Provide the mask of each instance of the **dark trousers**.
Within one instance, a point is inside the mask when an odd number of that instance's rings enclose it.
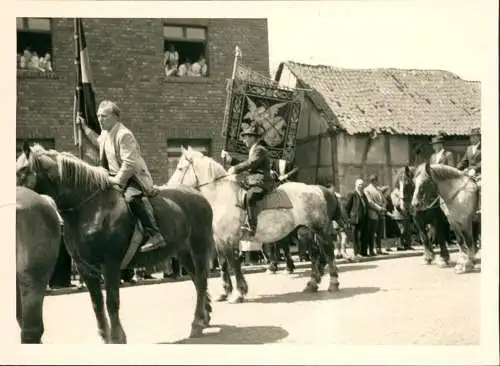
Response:
[[[247,208],[248,222],[251,228],[256,229],[257,221],[257,216],[255,210],[255,204],[262,198],[263,198],[266,192],[263,188],[256,186],[249,188],[247,192],[246,201]]]
[[[400,229],[401,234],[400,238],[401,242],[401,246],[406,249],[410,247],[411,245],[411,233],[412,227],[410,218],[405,218],[407,219],[398,220],[398,226]]]
[[[72,264],[70,256],[65,247],[63,235],[61,235],[61,241],[59,251],[58,258],[49,283],[49,287],[69,287],[71,284],[71,266]]]
[[[357,224],[351,224],[351,239],[352,239],[354,255],[367,255],[366,234],[366,222],[363,221]]]
[[[381,240],[383,233],[382,221],[380,217],[375,219],[371,218],[368,218],[367,223],[367,245],[369,253],[373,253],[376,249],[381,251]]]

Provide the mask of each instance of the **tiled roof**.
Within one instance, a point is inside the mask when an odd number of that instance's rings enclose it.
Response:
[[[467,81],[450,72],[438,70],[409,70],[388,68],[370,69],[350,69],[319,65],[315,66],[290,62],[284,63],[304,87],[315,89],[316,93],[310,95],[317,100],[320,95],[338,121],[338,125],[350,134],[385,131],[397,134],[420,135],[434,135],[441,132],[451,135],[467,135],[471,128],[480,126],[481,108],[480,82]]]

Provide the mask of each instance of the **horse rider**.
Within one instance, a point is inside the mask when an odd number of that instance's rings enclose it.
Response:
[[[155,192],[153,181],[144,159],[141,155],[140,147],[132,132],[120,121],[120,110],[114,102],[105,99],[99,105],[97,115],[102,131],[100,135],[96,134],[87,124],[83,118],[79,118],[78,122],[86,138],[91,142],[94,147],[99,149],[100,165],[109,171],[111,183],[122,192],[133,213],[140,221],[144,227],[146,242],[141,248],[141,252],[148,252],[166,246],[166,242],[160,232],[155,219],[153,208],[148,197],[153,196]]]
[[[451,166],[455,166],[454,162],[454,158],[452,153],[444,148],[444,142],[445,140],[443,134],[439,134],[433,137],[431,141],[434,151],[429,160],[430,164],[442,164]]]
[[[461,170],[470,177],[474,179],[480,190],[481,184],[481,133],[480,128],[472,128],[470,135],[470,145],[468,145],[465,153],[461,161],[457,164],[457,168]]]
[[[248,188],[246,196],[247,219],[245,225],[241,228],[249,233],[250,236],[254,236],[257,225],[257,217],[255,207],[256,202],[265,196],[272,188],[273,184],[271,174],[269,152],[261,142],[260,135],[256,126],[252,125],[242,132],[241,136],[245,144],[249,149],[248,158],[241,162],[235,161],[226,151],[222,151],[221,157],[227,158],[232,166],[227,171],[228,174],[238,174],[245,171],[249,173],[246,178],[246,184]]]

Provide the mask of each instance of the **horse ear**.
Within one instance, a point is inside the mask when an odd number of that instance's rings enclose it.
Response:
[[[30,152],[31,154],[31,149],[28,141],[24,139],[22,149],[23,151],[27,158],[28,156],[29,158]]]
[[[192,151],[192,148],[189,144],[188,147],[187,151],[190,152]]]
[[[181,145],[181,153],[182,155],[186,155],[187,151],[184,146],[185,145]]]

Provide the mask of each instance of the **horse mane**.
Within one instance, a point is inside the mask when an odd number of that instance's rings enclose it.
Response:
[[[212,180],[213,179],[218,179],[222,177],[227,175],[227,171],[225,170],[223,166],[214,159],[208,156],[205,156],[203,153],[196,150],[191,150],[191,158],[196,158],[205,159],[209,162],[208,167],[209,165],[209,172],[208,172]]]
[[[60,152],[56,159],[61,183],[71,183],[72,185],[82,187],[89,190],[105,190],[110,184],[108,172],[104,169],[100,167],[93,166],[71,154],[67,152]]]
[[[431,164],[431,169],[436,178],[441,179],[439,180],[455,179],[464,177],[464,176],[463,172],[456,168],[448,165],[440,164]]]

